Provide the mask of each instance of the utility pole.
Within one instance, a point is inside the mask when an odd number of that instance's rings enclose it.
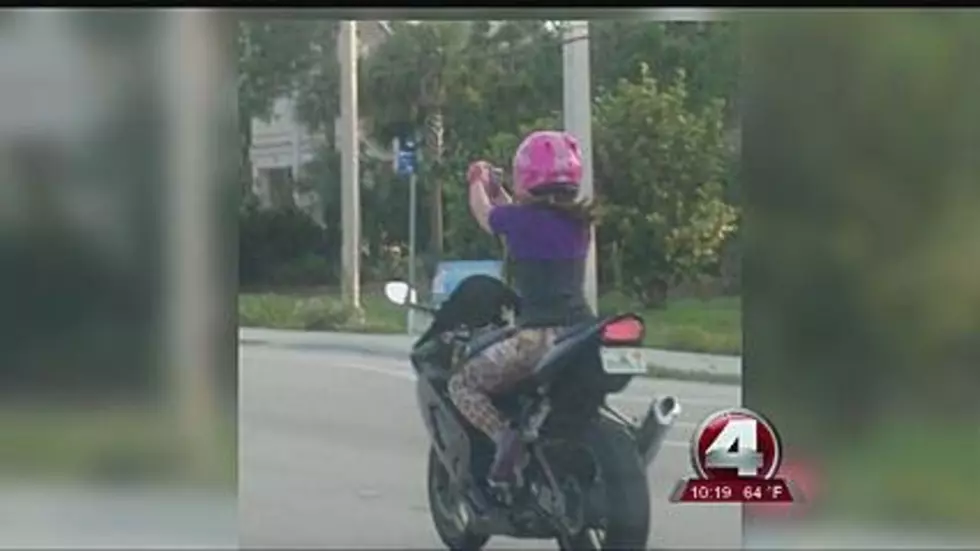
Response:
[[[340,23],[338,50],[340,66],[340,107],[341,113],[339,131],[341,158],[341,205],[342,227],[342,290],[345,303],[360,311],[360,287],[359,283],[360,261],[360,233],[361,229],[359,183],[359,153],[357,89],[357,59],[358,55],[356,22],[347,20]]]
[[[591,128],[591,89],[589,27],[587,21],[570,21],[565,24],[563,52],[563,114],[565,130],[573,134],[579,140],[583,165],[583,177],[579,195],[579,199],[594,198]],[[595,231],[593,226],[588,251],[585,278],[585,289],[586,297],[593,309],[597,309],[598,304]]]

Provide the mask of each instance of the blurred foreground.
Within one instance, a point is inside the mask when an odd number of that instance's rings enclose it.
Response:
[[[760,508],[745,522],[747,544],[783,535],[774,545],[859,545],[847,534],[863,534],[864,546],[941,545],[949,541],[980,543],[980,369],[980,157],[980,71],[980,15],[966,12],[796,12],[791,15],[752,17],[746,42],[744,169],[746,207],[744,403],[768,415],[782,432],[787,458],[807,466],[815,482],[808,503],[790,510]]]
[[[114,548],[163,548],[168,547],[237,548],[237,514],[233,498],[210,491],[192,488],[171,490],[138,488],[70,487],[57,486],[41,487],[35,483],[28,486],[5,487],[0,494],[0,546],[7,548],[72,548],[91,547]]]
[[[234,167],[234,112],[230,89],[231,64],[224,59],[224,23],[203,12],[44,10],[7,10],[0,19],[0,207],[0,291],[4,307],[0,335],[0,546],[101,546],[232,545],[236,542],[237,364],[233,311],[234,283],[234,186],[225,166]],[[214,145],[231,144],[228,155]]]

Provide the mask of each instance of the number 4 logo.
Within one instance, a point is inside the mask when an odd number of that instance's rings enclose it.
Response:
[[[737,408],[717,412],[709,416],[695,433],[692,443],[692,465],[699,476],[703,479],[771,479],[778,471],[780,459],[780,445],[778,435],[770,424],[760,415],[750,410]]]
[[[757,451],[757,421],[753,419],[738,418],[740,419],[730,419],[706,450],[704,468],[709,469],[719,469],[736,468],[739,477],[756,477],[763,466],[763,455]]]

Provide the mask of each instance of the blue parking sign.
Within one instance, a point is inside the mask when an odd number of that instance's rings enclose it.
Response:
[[[405,140],[400,142],[398,151],[396,153],[396,165],[398,174],[404,176],[414,174],[416,167],[416,155],[415,144],[413,140]]]

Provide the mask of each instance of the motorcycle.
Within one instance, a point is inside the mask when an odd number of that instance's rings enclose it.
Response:
[[[633,377],[646,372],[645,364],[602,361],[601,348],[639,346],[646,331],[641,317],[631,313],[609,316],[564,330],[528,379],[506,394],[494,397],[494,402],[520,432],[524,459],[518,463],[515,486],[504,491],[488,486],[486,476],[494,454],[493,442],[465,420],[450,401],[446,385],[455,368],[495,343],[514,335],[520,329],[508,321],[508,313],[519,312],[520,300],[513,291],[497,278],[478,275],[464,279],[437,309],[416,303],[416,291],[404,282],[392,281],[385,285],[385,296],[393,303],[427,313],[433,321],[414,344],[409,358],[417,376],[417,401],[431,442],[428,459],[427,490],[434,527],[443,543],[452,550],[479,550],[496,534],[525,539],[555,539],[561,549],[645,549],[650,531],[650,505],[646,467],[653,461],[681,408],[674,396],[652,400],[644,419],[638,424],[607,404],[606,396],[622,391]]]

